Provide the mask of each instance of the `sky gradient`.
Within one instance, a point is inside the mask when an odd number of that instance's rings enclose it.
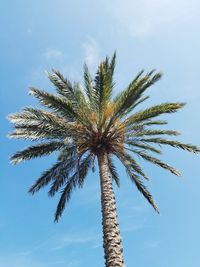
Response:
[[[25,106],[39,107],[36,101],[28,94],[28,87],[33,86],[53,92],[53,88],[44,72],[56,68],[70,79],[82,82],[82,65],[87,62],[93,74],[98,64],[106,55],[111,55],[117,50],[117,64],[115,76],[116,85],[115,92],[121,91],[142,68],[148,71],[154,68],[164,73],[163,79],[147,91],[152,98],[146,102],[147,106],[169,101],[187,102],[186,107],[176,114],[161,117],[169,120],[169,128],[182,132],[179,141],[200,145],[199,137],[200,91],[199,87],[200,29],[200,2],[196,0],[143,0],[139,1],[123,0],[97,1],[87,0],[27,1],[23,0],[13,1],[9,0],[0,2],[0,25],[1,39],[0,46],[1,72],[0,96],[1,148],[0,159],[1,163],[0,196],[0,267],[94,267],[101,267],[105,264],[103,258],[99,184],[98,173],[90,174],[83,189],[75,191],[59,223],[53,223],[53,216],[58,198],[51,199],[47,198],[47,190],[42,191],[33,197],[26,192],[43,170],[47,169],[56,159],[56,155],[35,160],[15,166],[9,165],[9,155],[25,147],[30,143],[22,141],[10,140],[5,136],[11,131],[11,126],[6,119],[7,114],[21,110]],[[199,157],[176,149],[165,148],[161,158],[181,171],[183,178],[177,178],[165,171],[140,161],[151,178],[148,185],[162,213],[158,216],[129,181],[123,169],[119,168],[121,180],[121,189],[115,188],[119,220],[123,242],[126,267],[177,267],[200,266],[199,244],[200,236],[200,202]]]

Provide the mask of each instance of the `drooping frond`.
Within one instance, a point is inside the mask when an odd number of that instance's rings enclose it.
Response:
[[[59,154],[58,159],[59,161],[63,161],[67,159],[69,160],[75,157],[78,158],[78,154],[76,145],[74,143],[67,140],[68,145],[65,146],[65,148],[61,149]]]
[[[144,159],[152,163],[169,171],[175,175],[177,176],[181,176],[180,172],[179,172],[174,168],[165,163],[158,159],[149,155],[144,152],[137,150],[130,150],[133,152],[137,154],[143,158]]]
[[[159,214],[159,212],[158,208],[154,201],[152,196],[148,190],[147,189],[142,182],[140,178],[134,171],[131,167],[130,163],[122,158],[123,157],[119,157],[119,158],[124,166],[131,180],[136,186],[137,188],[152,206]]]
[[[141,167],[136,161],[136,160],[127,153],[124,151],[118,151],[120,150],[116,151],[116,155],[124,165],[128,166],[129,169],[133,171],[133,172],[138,174],[142,176],[143,178],[147,180],[149,179],[145,173],[143,171]]]
[[[110,155],[108,155],[108,160],[109,170],[112,178],[115,182],[118,187],[120,187],[120,182],[119,175],[118,175],[116,167]]]
[[[85,157],[79,165],[78,168],[72,176],[68,179],[64,189],[62,190],[60,200],[59,200],[55,214],[55,221],[58,221],[62,214],[65,208],[66,203],[69,201],[71,196],[72,190],[78,186],[78,187],[82,187],[84,182],[85,177],[86,177],[89,170],[91,166],[93,155],[89,154],[86,158]]]
[[[142,138],[144,139],[140,139],[140,141],[154,143],[162,145],[167,145],[178,148],[189,151],[189,152],[198,153],[200,152],[200,148],[197,147],[197,146],[189,144],[185,144],[177,141],[162,139],[163,138]]]
[[[75,169],[76,171],[77,163],[77,159],[75,158],[70,158],[72,159],[68,159],[68,161],[65,167],[65,168],[59,170],[59,173],[55,173],[57,174],[55,175],[53,181],[49,190],[48,195],[49,197],[53,197],[66,182],[66,181],[70,176]]]
[[[139,177],[134,174],[130,173],[129,175],[131,179],[135,184],[137,188],[147,200],[155,210],[158,214],[159,212],[159,210],[155,202],[154,201],[153,197],[146,187],[144,185]]]
[[[65,166],[67,165],[67,161],[59,161],[55,164],[49,169],[42,174],[41,177],[40,176],[29,190],[29,193],[34,194],[44,187],[48,185],[51,181],[53,181],[57,174],[58,176],[60,172],[60,171],[64,169],[65,171]]]
[[[73,176],[68,180],[67,184],[64,189],[61,193],[62,193],[56,209],[54,220],[56,222],[58,221],[62,214],[65,208],[66,202],[69,202],[71,195],[72,191],[77,185],[76,177],[74,176]]]
[[[16,164],[26,160],[28,160],[39,157],[51,154],[53,152],[60,149],[66,145],[62,142],[58,142],[52,141],[53,142],[44,143],[33,146],[31,146],[23,150],[17,152],[12,156],[11,157],[11,162],[14,164]]]

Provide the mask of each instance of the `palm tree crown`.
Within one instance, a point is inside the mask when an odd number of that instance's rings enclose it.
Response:
[[[138,189],[157,212],[158,209],[151,195],[143,183],[148,178],[136,160],[136,156],[155,164],[179,176],[180,174],[177,170],[153,156],[151,153],[160,154],[161,145],[167,145],[196,153],[200,151],[196,146],[182,143],[172,140],[166,139],[166,136],[177,136],[179,132],[172,130],[161,130],[156,127],[166,124],[168,122],[156,118],[163,114],[176,112],[186,104],[182,103],[165,103],[134,112],[135,108],[149,97],[143,95],[146,90],[161,78],[161,74],[154,71],[145,74],[143,70],[133,79],[126,89],[113,98],[112,95],[114,84],[113,77],[116,57],[115,53],[111,59],[107,58],[99,65],[95,78],[92,78],[86,65],[84,67],[84,88],[78,83],[73,84],[62,76],[58,71],[53,69],[48,76],[50,80],[55,86],[57,94],[51,94],[45,91],[30,87],[30,94],[36,97],[47,110],[27,107],[21,112],[9,115],[9,119],[14,124],[15,130],[9,137],[27,139],[41,142],[14,154],[11,158],[13,164],[50,154],[55,151],[59,152],[57,162],[49,169],[43,173],[30,189],[29,192],[33,194],[50,183],[49,196],[53,196],[58,192],[62,193],[55,214],[56,222],[62,214],[66,203],[70,198],[72,192],[75,187],[82,187],[89,169],[94,170],[95,157],[104,152],[108,154],[109,171],[114,181],[119,185],[119,179],[113,159],[115,155],[124,166],[130,178]]]

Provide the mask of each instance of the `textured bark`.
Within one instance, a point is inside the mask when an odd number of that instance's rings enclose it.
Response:
[[[105,267],[124,267],[124,264],[122,244],[120,234],[119,226],[117,222],[117,218],[116,205],[114,193],[112,186],[112,183],[108,166],[108,156],[106,152],[102,152],[98,157],[99,170],[100,174],[101,194],[102,215],[103,237],[104,256],[105,260]]]

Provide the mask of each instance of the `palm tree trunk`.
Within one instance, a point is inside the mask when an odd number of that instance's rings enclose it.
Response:
[[[99,171],[100,175],[101,195],[102,215],[103,237],[104,256],[105,260],[105,267],[124,267],[124,261],[122,252],[123,252],[121,239],[119,227],[117,222],[117,218],[116,205],[114,193],[108,165],[108,156],[106,152],[102,152],[98,157]]]

